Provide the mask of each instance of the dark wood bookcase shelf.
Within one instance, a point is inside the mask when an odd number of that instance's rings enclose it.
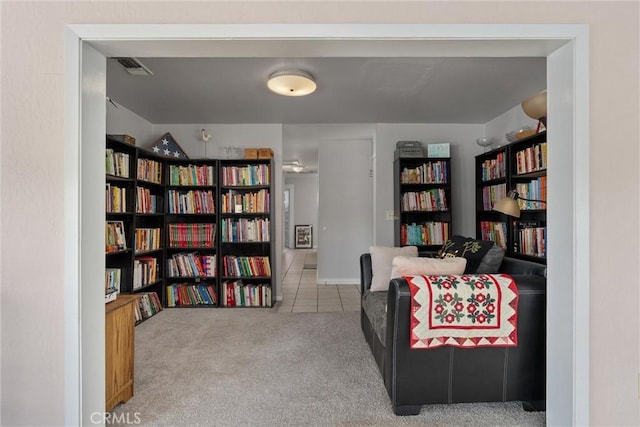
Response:
[[[395,246],[415,245],[420,250],[438,250],[451,235],[452,226],[451,203],[452,198],[451,187],[451,158],[431,158],[427,157],[407,158],[401,158],[394,160],[394,240]]]
[[[546,131],[503,146],[479,155],[475,159],[476,181],[476,238],[495,241],[503,247],[508,256],[546,264],[546,204],[536,203],[522,205],[520,218],[514,218],[491,210],[492,205],[514,188],[521,196],[529,199],[546,200]]]
[[[120,167],[106,175],[107,197],[110,186],[125,190],[126,208],[125,212],[105,212],[106,221],[116,221],[122,224],[127,249],[106,253],[106,269],[119,269],[121,277],[120,289],[123,294],[156,292],[163,307],[206,307],[273,306],[274,248],[272,241],[275,228],[272,214],[274,210],[272,166],[272,159],[170,159],[159,157],[150,152],[106,136],[107,158],[110,151],[127,168]],[[264,241],[241,241],[223,242],[222,232],[223,220],[237,225],[262,224],[261,231],[269,238]],[[261,269],[267,262],[270,275],[244,277],[226,276],[219,273],[224,272],[224,261],[227,256],[239,258],[257,268],[256,259],[260,260]],[[259,199],[264,205],[263,211],[257,212],[244,206],[239,212],[222,212],[222,198],[230,194],[247,197],[252,203]],[[170,274],[169,265],[177,259],[182,262],[205,263],[206,268],[214,268],[215,275]],[[136,232],[143,229],[157,229],[158,246],[148,250],[136,250]],[[170,197],[182,198],[183,207],[199,206],[192,212],[170,212]],[[172,231],[187,239],[195,239],[192,245],[184,242],[179,245],[172,244]],[[239,179],[259,179],[255,182],[231,181],[224,185],[219,185],[232,178],[230,170],[240,172]],[[141,273],[135,269],[146,269],[144,282],[134,282]],[[208,203],[208,209],[202,209],[203,199]],[[194,198],[198,198],[198,205],[194,205]]]

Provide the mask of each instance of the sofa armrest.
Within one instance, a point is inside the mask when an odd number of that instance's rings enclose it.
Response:
[[[365,253],[360,256],[360,291],[361,295],[370,288],[372,279],[372,269],[371,256],[369,253]]]
[[[499,273],[504,273],[512,275],[532,275],[546,277],[546,265],[524,260],[508,257],[505,256],[499,269]]]

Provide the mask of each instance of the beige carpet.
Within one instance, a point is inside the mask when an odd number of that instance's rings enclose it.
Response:
[[[545,413],[525,413],[518,402],[482,404],[434,405],[423,407],[419,415],[411,417],[398,417],[393,414],[382,380],[360,330],[358,313],[277,313],[270,309],[202,309],[168,309],[136,327],[136,349],[135,396],[129,401],[113,410],[119,419],[140,420],[138,425],[159,426],[412,426],[545,425]]]

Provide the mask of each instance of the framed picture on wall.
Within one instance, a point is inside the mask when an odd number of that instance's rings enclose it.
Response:
[[[295,248],[312,248],[312,225],[295,225]]]

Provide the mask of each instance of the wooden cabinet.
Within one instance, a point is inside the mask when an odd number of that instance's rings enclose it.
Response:
[[[133,395],[134,389],[134,308],[138,301],[139,295],[119,295],[116,300],[105,305],[105,321],[106,369],[105,373],[106,397],[106,411],[109,411],[119,403],[127,402]]]

